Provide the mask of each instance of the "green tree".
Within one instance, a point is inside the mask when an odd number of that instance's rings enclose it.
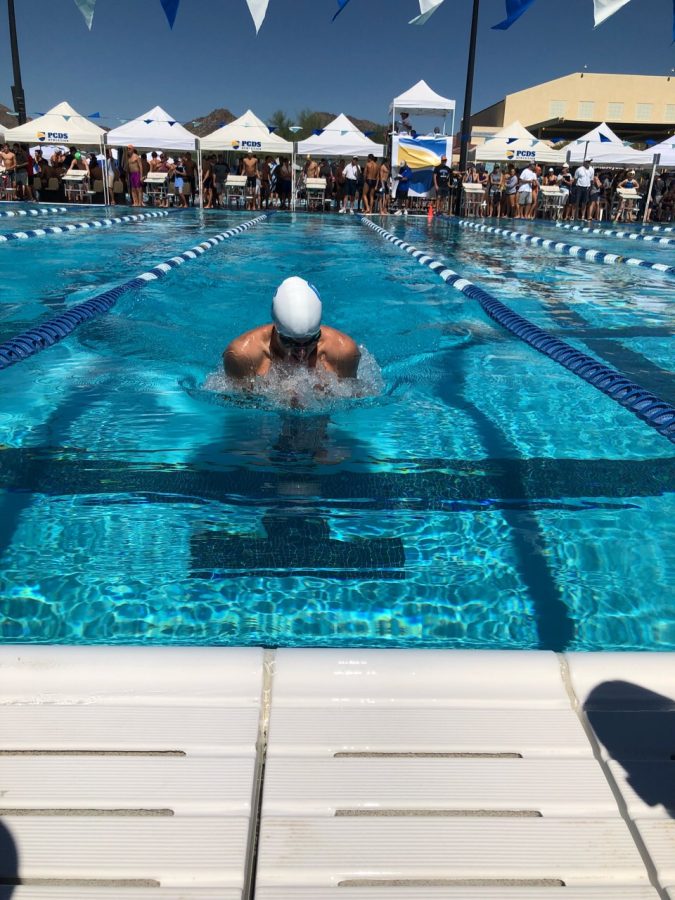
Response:
[[[287,140],[291,141],[295,140],[294,134],[290,130],[290,126],[294,123],[283,110],[277,110],[269,117],[269,124],[276,127],[274,133]]]

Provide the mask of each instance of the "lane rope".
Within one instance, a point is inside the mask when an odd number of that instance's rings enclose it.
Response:
[[[81,325],[109,311],[121,296],[135,289],[143,288],[147,283],[158,280],[187,261],[196,259],[209,250],[226,240],[242,233],[267,219],[269,214],[262,214],[254,219],[221,233],[217,234],[182,253],[163,262],[130,280],[69,309],[60,315],[12,338],[0,344],[0,370],[5,369],[52,346],[66,337]]]
[[[11,217],[40,216],[64,213],[64,212],[68,212],[68,208],[64,206],[65,207],[56,207],[42,208],[23,210],[0,211],[0,217]]]
[[[56,226],[50,226],[30,230],[0,234],[0,242],[5,242],[42,237],[47,235],[67,233],[80,230],[95,229],[152,218],[165,217],[170,214],[166,211],[156,211],[143,213],[75,223]]]
[[[362,215],[361,221],[386,240],[408,253],[422,265],[426,266],[436,273],[444,282],[470,298],[477,301],[490,318],[535,349],[555,361],[587,382],[627,409],[670,441],[675,444],[675,407],[631,381],[622,374],[548,333],[513,311],[483,289],[464,278],[427,253],[398,238]]]
[[[604,236],[639,241],[652,242],[658,245],[665,246],[670,246],[675,244],[675,239],[671,238],[662,237],[652,234],[644,234],[636,232],[624,231],[593,227],[569,223],[555,222],[556,227],[577,232],[602,235]]]
[[[538,236],[495,226],[490,226],[468,220],[459,219],[456,224],[463,228],[467,228],[508,238],[516,242],[529,243],[535,246],[551,250],[561,254],[600,264],[609,265],[619,264],[650,269],[675,278],[675,266],[670,266],[660,263],[653,263],[638,258],[626,257],[615,254],[607,253]]]

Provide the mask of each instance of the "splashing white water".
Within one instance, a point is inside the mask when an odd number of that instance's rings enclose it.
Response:
[[[339,379],[335,374],[322,369],[310,369],[299,366],[274,366],[266,376],[256,378],[253,390],[242,389],[240,383],[230,378],[222,371],[211,372],[206,378],[203,386],[204,390],[226,395],[239,401],[249,398],[259,406],[261,400],[272,408],[293,409],[314,412],[335,409],[351,401],[381,396],[385,385],[380,368],[375,359],[364,346],[360,346],[361,357],[357,377],[353,379]]]

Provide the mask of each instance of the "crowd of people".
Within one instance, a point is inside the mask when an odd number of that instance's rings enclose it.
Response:
[[[104,155],[81,152],[77,147],[57,148],[46,158],[39,147],[31,151],[26,145],[4,145],[0,151],[0,199],[51,200],[63,192],[62,179],[69,172],[83,173],[74,199],[103,199],[103,183],[107,183],[109,201],[141,206],[148,204],[185,207],[197,204],[200,192],[205,209],[228,206],[227,183],[232,174],[244,177],[242,195],[247,209],[291,208],[293,200],[308,201],[313,178],[326,181],[322,201],[311,208],[348,213],[407,215],[414,201],[410,189],[414,174],[405,161],[393,171],[388,161],[369,155],[363,164],[358,158],[333,160],[308,158],[295,174],[289,157],[259,159],[251,152],[233,157],[215,153],[203,156],[201,174],[191,151],[173,155],[157,151],[139,153],[132,144],[115,154],[107,147]],[[432,191],[422,201],[415,195],[416,205],[432,203],[435,213],[457,213],[497,218],[532,219],[553,207],[560,218],[592,221],[612,216],[617,221],[633,221],[641,214],[639,199],[647,195],[648,176],[631,169],[596,170],[589,160],[572,169],[567,163],[555,169],[532,162],[519,169],[514,165],[469,165],[464,172],[450,166],[445,155],[432,172]],[[670,221],[675,216],[675,173],[658,173],[655,177],[648,215],[649,221]],[[149,191],[147,180],[149,173],[165,173],[162,190]],[[542,188],[555,188],[556,202],[545,206]],[[471,204],[463,202],[463,185],[481,186],[470,191]],[[634,189],[636,197],[623,197],[620,192]]]

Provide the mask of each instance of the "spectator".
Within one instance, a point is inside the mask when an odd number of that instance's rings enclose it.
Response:
[[[593,182],[594,174],[594,170],[591,164],[592,160],[584,160],[575,172],[574,176],[576,192],[575,193],[575,216],[584,219],[586,215],[590,197],[590,189]]]

